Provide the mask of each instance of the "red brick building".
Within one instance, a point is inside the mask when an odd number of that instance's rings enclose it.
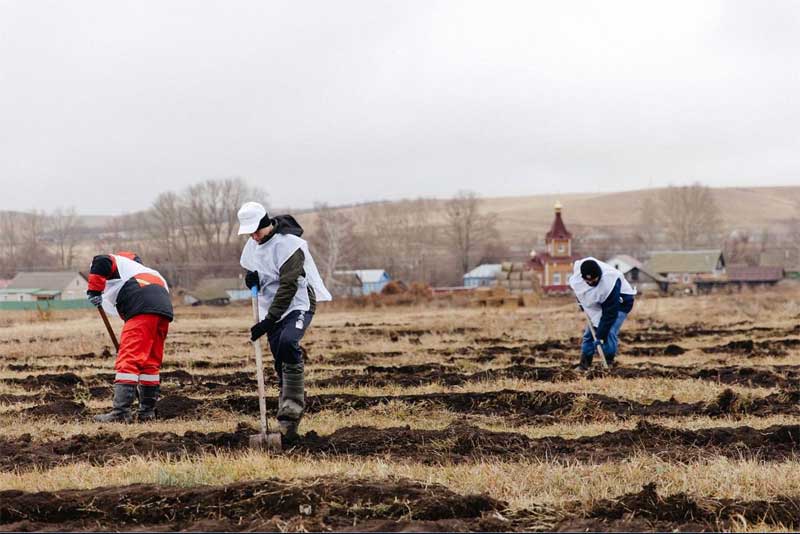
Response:
[[[536,273],[543,291],[548,292],[564,292],[569,291],[568,280],[573,270],[573,262],[580,258],[573,254],[572,245],[572,234],[567,230],[562,217],[562,205],[557,202],[554,207],[555,215],[550,229],[545,236],[546,248],[545,252],[536,252],[529,261],[530,268]]]

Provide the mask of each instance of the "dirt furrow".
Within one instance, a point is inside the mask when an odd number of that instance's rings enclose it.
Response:
[[[456,463],[491,459],[556,461],[598,463],[623,459],[638,453],[654,454],[666,460],[685,462],[716,456],[732,458],[753,458],[766,461],[796,460],[800,438],[800,425],[785,425],[759,429],[748,427],[718,427],[695,430],[677,429],[641,422],[633,430],[621,430],[588,437],[570,439],[554,436],[534,439],[518,433],[490,431],[458,421],[442,430],[421,430],[408,427],[380,428],[357,426],[341,428],[329,435],[321,436],[312,431],[293,443],[287,443],[285,454],[310,454],[314,456],[383,457],[413,461],[428,464]],[[123,438],[117,433],[104,432],[96,435],[80,435],[49,442],[34,442],[29,435],[0,440],[0,468],[5,471],[52,467],[59,464],[82,461],[100,465],[110,460],[135,455],[195,455],[217,450],[240,450],[246,447],[248,436],[257,432],[246,425],[242,425],[233,433],[210,433],[188,432],[181,436],[171,433],[146,432],[130,438]]]

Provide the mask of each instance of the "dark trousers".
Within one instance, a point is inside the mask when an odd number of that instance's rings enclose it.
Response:
[[[282,382],[282,363],[298,364],[303,362],[303,351],[300,345],[300,341],[303,337],[313,318],[313,313],[297,310],[290,313],[276,325],[272,332],[268,334],[268,340],[280,386]]]

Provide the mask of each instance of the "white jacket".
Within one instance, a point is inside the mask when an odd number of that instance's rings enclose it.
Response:
[[[258,302],[259,306],[259,316],[262,321],[266,316],[278,290],[280,283],[280,268],[298,249],[302,250],[305,257],[304,268],[306,276],[299,278],[297,291],[289,307],[279,320],[281,320],[291,312],[297,310],[306,311],[310,310],[310,301],[308,295],[308,285],[313,288],[317,302],[329,301],[333,298],[324,284],[308,248],[307,242],[301,238],[291,234],[274,234],[265,244],[258,244],[254,239],[248,239],[241,256],[240,263],[245,270],[258,272],[261,286]]]
[[[620,271],[608,264],[590,256],[574,262],[573,273],[570,277],[569,284],[581,305],[589,316],[593,325],[597,327],[602,317],[602,305],[613,290],[617,280],[621,280],[621,294],[636,295],[637,291],[629,284]],[[581,264],[588,260],[593,260],[601,267],[602,275],[597,286],[592,287],[581,277]]]

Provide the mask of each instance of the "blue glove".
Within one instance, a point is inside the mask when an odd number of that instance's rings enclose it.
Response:
[[[94,293],[88,294],[87,293],[87,298],[91,304],[98,308],[102,307],[102,294],[96,293],[92,292]]]
[[[601,346],[604,344],[604,340],[598,339],[596,340],[595,341],[595,346],[603,347]]]

